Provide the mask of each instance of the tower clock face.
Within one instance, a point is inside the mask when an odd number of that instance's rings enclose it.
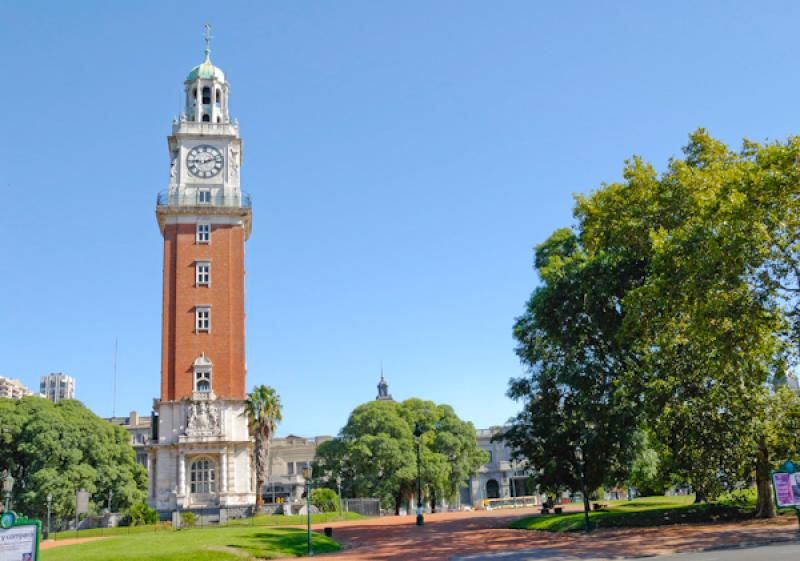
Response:
[[[187,159],[187,165],[188,169],[193,175],[203,178],[209,178],[215,176],[222,170],[224,163],[224,159],[221,151],[214,147],[209,145],[199,145],[192,148],[188,154]]]

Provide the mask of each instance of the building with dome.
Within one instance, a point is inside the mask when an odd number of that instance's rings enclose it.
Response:
[[[168,188],[157,196],[156,217],[163,240],[163,288],[161,394],[154,402],[153,438],[147,447],[150,482],[148,503],[161,513],[189,509],[239,508],[245,513],[255,502],[255,480],[251,464],[252,443],[243,411],[246,394],[244,279],[244,245],[250,234],[252,213],[250,197],[240,189],[242,146],[238,123],[229,116],[229,86],[224,73],[211,62],[208,27],[204,62],[192,69],[184,82],[185,102],[182,114],[174,120],[168,141],[169,167]]]

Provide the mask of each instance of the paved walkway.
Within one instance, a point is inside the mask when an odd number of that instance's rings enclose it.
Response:
[[[317,525],[316,530],[328,525],[334,528],[334,538],[346,547],[342,552],[323,556],[338,561],[408,561],[485,560],[492,559],[514,561],[529,559],[601,559],[645,556],[706,549],[746,543],[757,544],[800,539],[796,517],[767,521],[755,521],[732,524],[677,525],[658,528],[599,530],[587,537],[582,534],[565,534],[507,529],[510,520],[534,513],[531,509],[510,511],[444,513],[426,516],[426,525],[417,527],[413,516],[384,518]]]

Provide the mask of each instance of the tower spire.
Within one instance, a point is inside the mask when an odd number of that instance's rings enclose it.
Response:
[[[211,26],[208,22],[204,25],[205,31],[204,35],[205,45],[205,62],[210,62],[210,55],[211,49],[210,45],[212,37],[211,32]]]

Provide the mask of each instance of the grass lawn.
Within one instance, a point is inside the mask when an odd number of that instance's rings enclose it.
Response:
[[[253,527],[223,527],[131,534],[80,544],[64,546],[42,551],[41,556],[42,561],[243,561],[291,556],[300,556],[306,553],[306,532],[300,529]],[[336,541],[314,532],[312,537],[315,554],[336,551],[340,548]]]
[[[737,504],[730,502],[722,502],[702,504],[694,504],[694,495],[688,496],[663,496],[638,498],[632,501],[609,501],[608,510],[590,513],[591,524],[595,528],[656,526],[679,523],[737,520],[752,518],[754,507],[749,504]],[[584,522],[584,513],[544,515],[525,518],[512,522],[511,527],[517,529],[540,530],[559,532],[582,531]]]
[[[100,537],[161,532],[172,533],[172,525],[168,522],[157,525],[145,525],[128,527],[104,528],[81,530],[77,532],[73,531],[54,532],[53,535],[56,540],[80,537]],[[306,515],[273,515],[263,514],[254,517],[231,520],[226,525],[212,525],[216,528],[248,526],[289,526],[306,524]],[[343,512],[341,513],[328,513],[312,514],[312,523],[322,523],[339,520],[354,520],[367,518],[357,513]]]

